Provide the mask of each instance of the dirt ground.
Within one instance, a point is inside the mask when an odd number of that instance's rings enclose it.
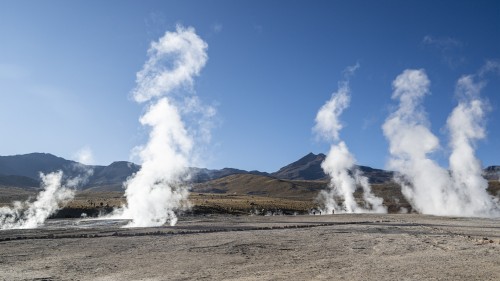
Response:
[[[133,229],[122,227],[124,221],[49,220],[44,227],[32,230],[14,230],[0,231],[0,280],[500,280],[500,219],[448,218],[412,214],[372,215],[359,215],[299,216],[240,216],[220,215],[181,217],[176,227],[139,228]]]

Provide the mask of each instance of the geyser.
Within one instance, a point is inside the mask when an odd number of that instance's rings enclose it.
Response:
[[[448,118],[447,127],[450,139],[449,146],[451,150],[449,161],[449,171],[441,167],[428,156],[439,148],[439,139],[429,130],[429,123],[422,105],[423,98],[429,94],[430,82],[424,70],[404,70],[393,82],[394,91],[391,97],[399,102],[398,108],[387,119],[383,125],[383,132],[389,143],[391,157],[387,167],[397,172],[395,179],[401,186],[403,194],[415,209],[420,213],[427,214],[453,216],[496,216],[500,214],[498,201],[487,193],[488,182],[482,177],[482,169],[480,161],[475,156],[475,141],[485,138],[484,119],[486,104],[479,96],[483,83],[474,81],[475,75],[464,76],[458,80],[456,90],[459,102]]]
[[[24,229],[35,228],[43,224],[49,216],[53,214],[59,210],[61,206],[65,204],[74,197],[74,190],[70,188],[72,184],[80,182],[79,180],[75,179],[70,180],[66,185],[62,184],[63,173],[59,171],[44,175],[41,172],[40,176],[42,181],[41,186],[43,189],[37,196],[35,201],[31,202],[28,200],[24,202],[17,201],[13,202],[14,207],[4,207],[0,208],[0,229]]]
[[[339,118],[343,111],[349,106],[350,98],[349,78],[359,66],[357,63],[355,66],[349,67],[345,70],[345,80],[340,82],[337,91],[333,93],[330,99],[321,108],[318,112],[315,120],[316,122],[314,129],[317,135],[331,142],[331,146],[326,158],[321,165],[324,171],[331,179],[327,190],[321,191],[318,198],[324,205],[323,212],[327,214],[338,213],[362,213],[366,212],[387,213],[386,207],[382,205],[383,200],[373,194],[368,180],[356,166],[356,162],[354,157],[349,151],[344,141],[340,140],[339,133],[342,128],[342,125]],[[354,194],[358,186],[362,186],[364,203],[363,205],[357,204]],[[343,201],[340,205],[339,200]]]
[[[145,145],[134,149],[142,163],[141,169],[124,183],[125,188],[126,206],[115,212],[122,219],[132,219],[128,226],[133,227],[160,226],[167,222],[174,226],[177,220],[175,211],[187,207],[188,188],[184,182],[189,177],[187,168],[190,163],[196,135],[200,133],[207,135],[206,120],[214,114],[214,109],[210,107],[203,107],[192,89],[193,78],[199,75],[207,60],[207,44],[198,36],[193,28],[185,28],[179,25],[174,32],[167,32],[157,41],[152,43],[148,51],[148,59],[141,70],[137,74],[136,87],[132,92],[134,100],[139,103],[148,102],[145,113],[140,119],[141,124],[150,128],[149,139]],[[185,120],[194,115],[200,115],[197,129],[185,126]]]

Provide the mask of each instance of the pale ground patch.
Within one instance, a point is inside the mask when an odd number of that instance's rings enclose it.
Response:
[[[413,214],[395,215],[272,216],[215,216],[181,217],[177,226],[169,227],[126,229],[120,227],[124,222],[87,221],[75,226],[76,220],[50,220],[46,227],[34,230],[16,230],[0,231],[0,280],[500,280],[500,219],[493,219],[433,217]]]

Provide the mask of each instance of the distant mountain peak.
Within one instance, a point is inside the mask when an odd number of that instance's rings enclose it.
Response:
[[[280,179],[295,180],[328,180],[329,178],[324,172],[321,166],[326,157],[326,155],[322,153],[317,154],[309,153],[308,154],[296,161],[290,164],[285,166],[278,171],[270,175]],[[381,183],[391,181],[393,176],[392,172],[382,170],[364,166],[355,166],[362,171],[364,175],[368,177],[371,183]]]
[[[124,167],[131,168],[140,167],[140,165],[138,165],[132,162],[124,161],[115,161],[108,165],[108,167]]]
[[[315,163],[319,161],[320,162],[322,162],[326,157],[325,155],[321,153],[317,154],[311,152],[309,153],[298,160],[289,164],[279,170],[287,169],[293,167],[301,166],[306,165],[310,165]]]
[[[321,168],[321,164],[324,160],[326,156],[322,153],[318,154],[315,154],[311,152],[306,155],[298,160],[281,168],[281,169],[276,172],[272,173],[271,175],[277,178],[285,179],[308,180],[313,180],[326,179],[326,176]]]

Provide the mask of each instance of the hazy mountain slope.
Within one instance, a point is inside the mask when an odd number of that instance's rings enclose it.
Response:
[[[363,173],[364,176],[368,177],[370,183],[375,184],[382,183],[386,183],[392,181],[394,175],[393,172],[379,169],[377,169],[365,166],[357,166]]]
[[[77,162],[69,160],[46,153],[30,153],[30,154],[7,156],[0,156],[0,184],[5,186],[22,187],[38,187],[40,182],[39,174],[54,172],[59,170],[63,171],[65,178],[70,178],[82,175],[84,171],[92,170],[93,174],[85,185],[80,188],[87,186],[99,185],[122,182],[134,172],[138,171],[138,166],[132,163],[126,162],[115,162],[108,166],[93,166],[81,164]]]
[[[29,177],[22,176],[16,175],[0,175],[0,186],[8,186],[26,188],[35,188],[39,187],[39,181],[36,180]]]
[[[77,162],[72,161],[49,154],[45,153],[30,153],[30,154],[7,156],[0,156],[0,174],[7,175],[15,175],[28,177],[37,180],[39,179],[39,172],[48,173],[60,170],[66,173],[72,171],[74,166]]]
[[[47,173],[62,170],[67,178],[81,175],[83,169],[93,169],[93,174],[82,188],[84,189],[91,188],[122,191],[124,181],[139,170],[140,166],[130,162],[122,161],[114,162],[107,166],[88,166],[69,160],[45,153],[29,153],[31,154],[8,156],[0,156],[0,185],[26,188],[39,186],[39,172]],[[215,169],[197,168],[190,168],[191,178],[191,183],[196,184],[219,179],[233,175],[254,175],[274,178],[276,184],[283,184],[278,180],[291,181],[327,181],[328,177],[324,173],[321,164],[326,155],[309,153],[298,160],[283,167],[276,172],[270,174],[257,171],[248,171],[232,168]],[[358,166],[365,176],[374,184],[391,182],[393,176],[392,172],[364,166]],[[500,179],[500,166],[491,166],[486,168],[484,174],[487,179],[493,181]]]
[[[130,162],[122,161],[118,161],[110,164],[109,166],[99,167],[99,169],[95,169],[93,174],[90,178],[86,186],[100,186],[117,184],[121,185],[128,177],[140,170],[140,166]]]
[[[491,167],[487,167],[484,171],[484,177],[489,180],[493,181],[496,180],[500,180],[500,166],[489,166]]]

